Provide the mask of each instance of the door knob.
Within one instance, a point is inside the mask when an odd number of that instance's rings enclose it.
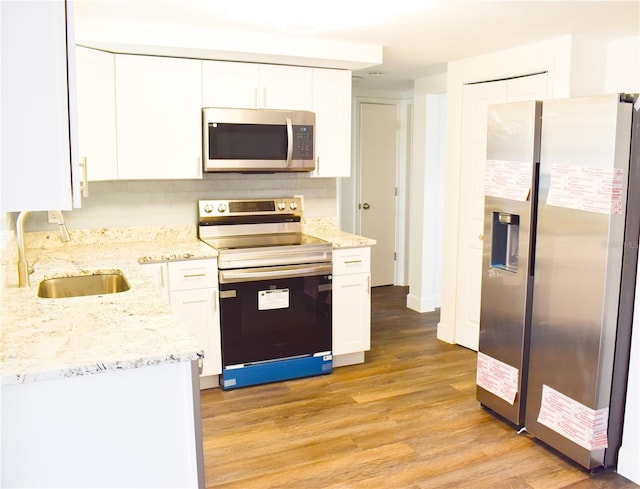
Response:
[[[370,208],[370,205],[368,203],[364,203],[363,205],[362,203],[362,208],[366,210]]]
[[[478,239],[481,240],[485,239],[484,238],[484,236],[485,235],[482,234],[478,235]]]

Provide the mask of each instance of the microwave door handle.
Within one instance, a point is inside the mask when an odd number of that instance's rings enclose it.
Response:
[[[290,167],[292,165],[293,153],[293,135],[292,118],[285,118],[287,126],[287,167]]]

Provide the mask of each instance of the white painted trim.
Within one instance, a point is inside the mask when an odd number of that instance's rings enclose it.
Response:
[[[407,308],[411,309],[420,313],[431,312],[435,311],[439,306],[440,302],[440,296],[422,297],[414,295],[410,293],[407,295],[406,304]]]
[[[353,353],[340,355],[333,355],[332,366],[334,368],[357,364],[364,363],[365,359],[365,352],[357,352]]]
[[[640,484],[640,265],[636,277],[635,303],[632,330],[631,347],[625,409],[624,428],[622,439],[622,445],[618,453],[617,472],[635,483]]]
[[[446,119],[446,75],[442,74],[415,81],[414,87],[415,93],[414,118],[412,157],[409,178],[410,212],[408,230],[409,269],[408,273],[410,290],[406,303],[407,307],[422,312],[430,311],[440,306],[441,274],[443,197],[445,135],[444,131]]]
[[[86,17],[76,8],[75,37],[78,45],[114,52],[163,56],[295,65],[356,70],[380,64],[383,56],[381,45],[340,41],[331,41],[278,34],[262,34],[258,36],[248,36],[245,32],[180,25],[174,25],[170,30],[161,24],[150,22],[142,22]]]

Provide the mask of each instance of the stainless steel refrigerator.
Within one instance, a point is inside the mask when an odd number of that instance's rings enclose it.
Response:
[[[635,96],[615,95],[543,101],[541,118],[530,108],[519,107],[520,116],[513,115],[518,104],[490,106],[488,124],[484,246],[477,384],[477,399],[485,406],[591,471],[615,465],[621,440],[627,380],[640,226],[640,104]],[[533,163],[530,199],[522,201],[524,185],[508,199],[495,197],[506,174],[512,187],[518,172],[504,172],[496,179],[494,168],[525,160]],[[536,135],[539,127],[539,171],[535,172],[536,153],[523,140]]]
[[[529,329],[530,325],[535,231],[537,178],[540,149],[540,136],[542,103],[537,101],[491,105],[488,110],[487,139],[487,159],[485,165],[485,186],[481,305],[477,381],[477,398],[480,403],[519,427],[523,426],[525,403]]]
[[[543,105],[536,242],[525,422],[527,431],[588,469],[615,465],[621,438],[627,380],[640,222],[640,154],[637,109],[631,96],[617,95],[545,101]]]

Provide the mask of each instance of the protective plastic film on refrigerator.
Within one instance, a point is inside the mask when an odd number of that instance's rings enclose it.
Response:
[[[489,187],[485,203],[485,238],[478,361],[478,401],[589,470],[615,466],[621,441],[627,382],[640,227],[640,104],[637,96],[616,94],[593,97],[543,101],[542,106],[538,185],[532,179],[531,202],[514,199],[497,199]],[[508,118],[495,119],[504,106],[490,109],[487,151],[489,180],[491,169],[493,159],[510,161],[518,158],[500,153],[500,133],[510,133],[516,125]],[[520,275],[520,267],[527,268],[528,276]]]
[[[640,149],[638,145],[638,105],[634,110],[633,97],[616,94],[596,97],[545,101],[543,107],[536,255],[525,424],[527,431],[588,469],[615,466],[621,438],[628,369],[640,222]]]
[[[524,386],[526,382],[528,344],[532,287],[533,248],[535,233],[537,177],[540,144],[541,102],[532,101],[494,105],[489,107],[487,133],[487,160],[485,164],[485,195],[482,282],[479,346],[477,372],[477,399],[482,404],[518,426],[524,423]]]

